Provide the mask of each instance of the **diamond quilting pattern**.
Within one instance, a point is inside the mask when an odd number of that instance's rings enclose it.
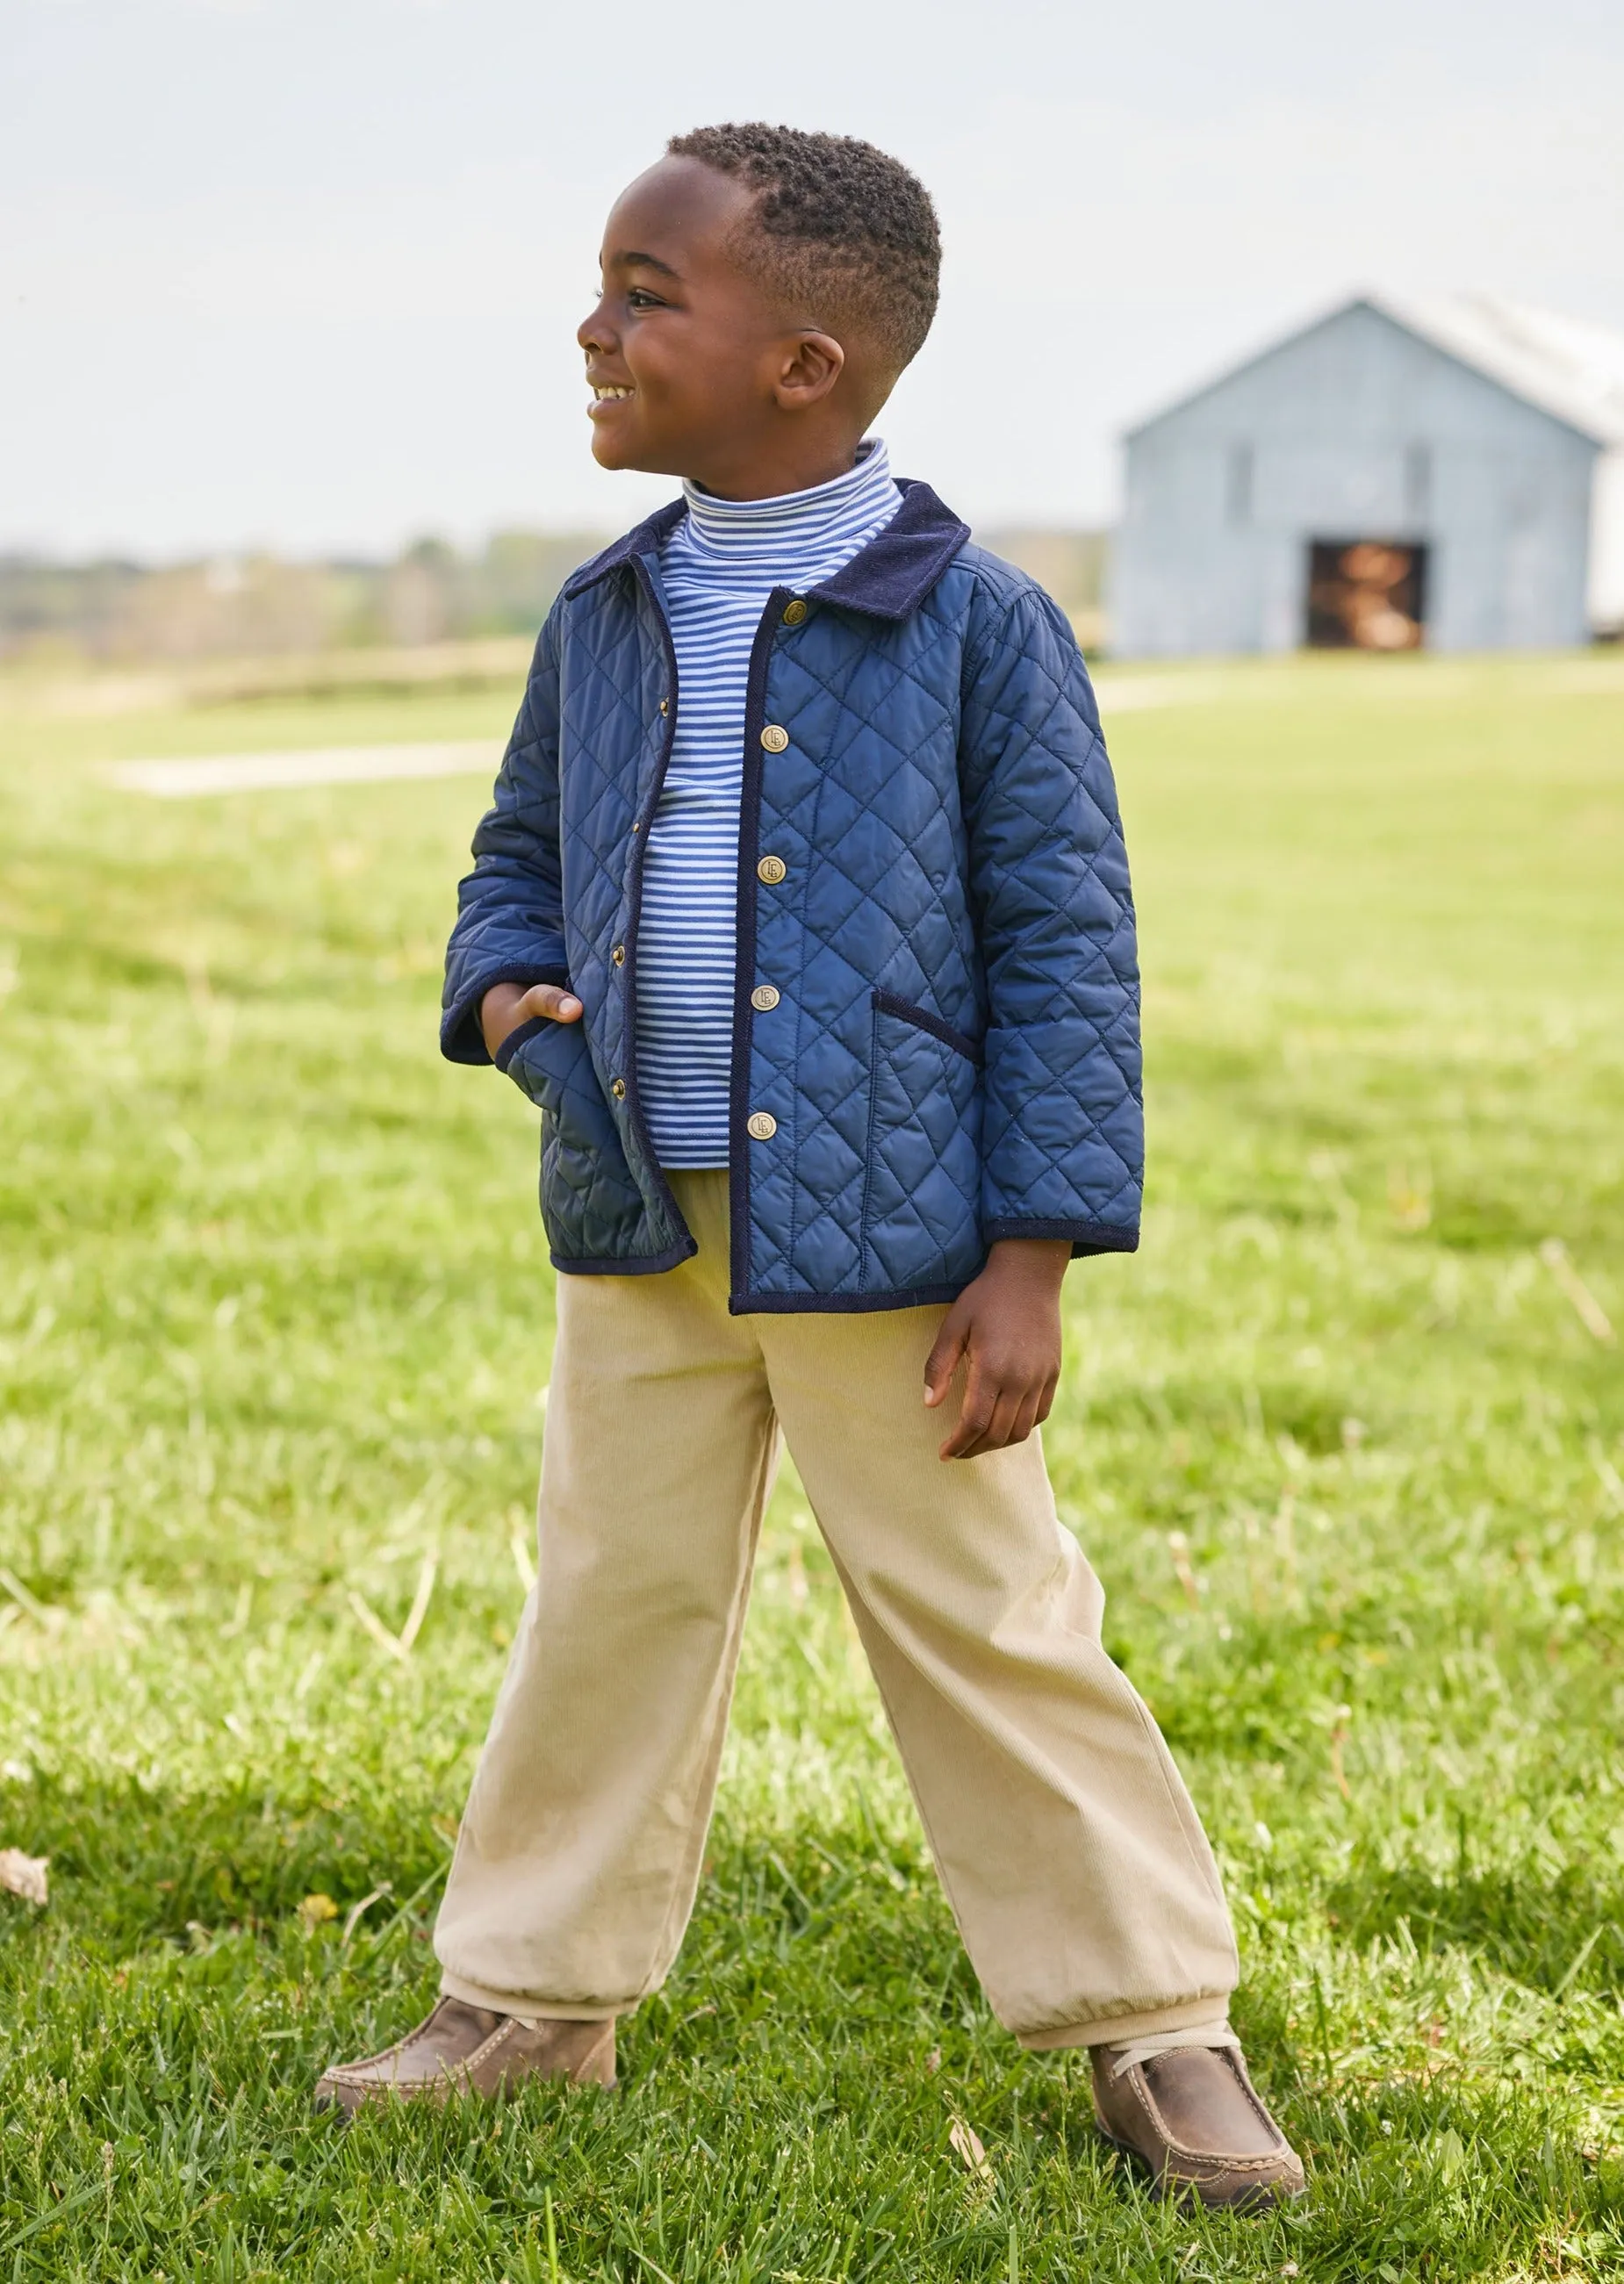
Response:
[[[1072,1236],[1075,1250],[1129,1249],[1136,1240],[1142,1160],[1136,971],[1131,896],[1115,797],[1088,677],[1068,626],[1022,575],[967,546],[907,606],[853,604],[866,561],[883,591],[885,534],[840,577],[841,602],[811,596],[805,622],[776,637],[767,669],[766,719],[786,731],[784,750],[762,752],[761,815],[745,821],[756,930],[754,973],[739,977],[741,997],[765,982],[780,995],[770,1019],[748,1021],[745,1101],[777,1122],[769,1139],[736,1142],[735,1208],[748,1211],[748,1276],[733,1305],[864,1307],[945,1296],[976,1273],[989,1238],[1031,1228]],[[663,1178],[650,1160],[636,1099],[633,1005],[638,822],[652,811],[667,731],[671,673],[650,548],[634,536],[554,606],[463,895],[447,965],[446,1052],[478,1060],[477,1003],[493,980],[566,969],[588,1013],[571,1045],[543,1033],[519,1049],[511,1073],[543,1110],[543,1206],[555,1258],[566,1265],[657,1265],[691,1248]],[[984,1065],[874,1004],[877,988],[983,1044]],[[763,849],[785,859],[784,882],[759,884],[753,867]],[[628,1098],[613,1100],[607,1081],[623,1073]]]
[[[613,1244],[624,1217],[639,1216],[641,1201],[595,1073],[581,1024],[547,1025],[523,1043],[509,1065],[510,1074],[543,1113],[541,1206],[551,1248],[559,1258],[574,1261],[600,1259]]]

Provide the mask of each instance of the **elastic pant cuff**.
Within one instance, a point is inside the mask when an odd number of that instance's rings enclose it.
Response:
[[[1206,1998],[1150,2011],[1123,2014],[1035,2031],[1017,2033],[1020,2045],[1028,2051],[1039,2052],[1081,2046],[1119,2045],[1173,2031],[1199,2032],[1225,2030],[1228,2025],[1228,1998]]]
[[[605,2006],[576,2002],[558,2002],[523,1993],[496,1991],[443,1969],[441,1983],[441,1994],[475,2006],[530,2022],[545,2020],[613,2022],[631,2010],[634,2001],[623,2006]]]

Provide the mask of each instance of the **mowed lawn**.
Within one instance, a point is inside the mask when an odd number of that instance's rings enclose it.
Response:
[[[155,802],[108,789],[94,765],[112,756],[499,735],[514,692],[236,704],[183,713],[3,717],[0,729],[0,1843],[51,1858],[48,1907],[0,1897],[0,2279],[624,2280],[624,2284],[823,2284],[823,2280],[1572,2279],[1624,2274],[1624,662],[1314,663],[1167,676],[1182,702],[1122,712],[1112,731],[1139,888],[1146,974],[1151,1175],[1144,1249],[1070,1273],[1068,1365],[1047,1443],[1064,1513],[1108,1584],[1108,1639],[1167,1730],[1224,1861],[1246,1971],[1236,2013],[1258,2077],[1309,2161],[1310,2197],[1289,2216],[1205,2219],[1154,2206],[1094,2135],[1082,2060],[1024,2057],[992,2021],[962,1956],[816,1528],[786,1468],[766,1533],[722,1791],[694,1926],[668,1989],[623,2028],[621,2091],[333,2123],[308,2101],[324,2062],[381,2045],[426,2009],[436,1979],[427,1937],[466,1783],[522,1601],[551,1340],[552,1287],[535,1208],[534,1114],[506,1082],[437,1059],[439,956],[482,788],[469,778]]]

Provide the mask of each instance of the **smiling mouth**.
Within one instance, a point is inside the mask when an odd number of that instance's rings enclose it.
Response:
[[[636,394],[635,389],[629,387],[605,386],[591,383],[595,403],[600,404],[630,399]]]

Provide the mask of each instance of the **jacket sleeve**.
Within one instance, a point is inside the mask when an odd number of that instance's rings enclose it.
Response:
[[[1074,1256],[1137,1248],[1144,1158],[1138,981],[1131,889],[1115,789],[1086,668],[1068,623],[1042,591],[1024,586],[996,614],[966,658],[960,757],[974,903],[988,993],[980,1217],[984,1242],[1019,1237],[1070,1239]]]
[[[496,983],[568,982],[561,890],[557,608],[540,634],[524,699],[496,782],[493,802],[472,838],[473,870],[458,885],[458,912],[448,946],[441,1033],[441,1052],[454,1061],[479,1064],[489,1061],[478,1019],[483,995]]]

